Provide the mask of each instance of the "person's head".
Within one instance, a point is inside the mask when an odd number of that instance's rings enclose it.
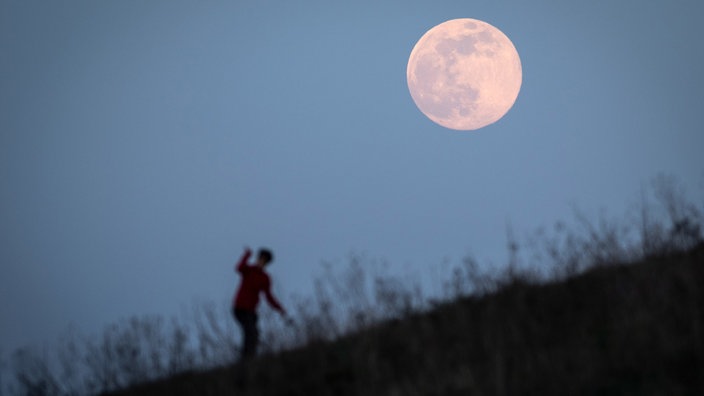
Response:
[[[257,262],[261,267],[265,266],[269,264],[273,261],[273,256],[272,252],[268,249],[264,248],[261,248],[258,253],[258,257]]]

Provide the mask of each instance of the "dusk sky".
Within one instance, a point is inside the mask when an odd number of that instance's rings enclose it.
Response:
[[[173,315],[197,299],[225,305],[232,297],[238,280],[232,269],[244,246],[270,246],[277,259],[269,269],[284,306],[293,294],[307,295],[323,260],[343,267],[352,252],[387,261],[398,269],[413,268],[424,274],[446,260],[457,262],[470,253],[480,261],[500,264],[506,255],[506,229],[509,222],[519,237],[537,228],[572,218],[574,206],[595,217],[602,209],[621,216],[639,200],[641,188],[659,174],[673,175],[700,204],[704,189],[704,41],[704,2],[692,0],[612,1],[187,1],[0,1],[0,347],[5,353],[20,345],[51,342],[71,323],[84,333],[99,333],[104,325],[135,314]],[[498,27],[513,41],[522,61],[523,83],[514,107],[498,122],[476,131],[460,132],[438,126],[423,115],[414,104],[406,83],[406,64],[414,44],[430,27],[454,18],[476,18]]]

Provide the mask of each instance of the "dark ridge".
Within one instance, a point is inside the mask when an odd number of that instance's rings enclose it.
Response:
[[[704,243],[686,252],[663,255],[628,264],[615,263],[591,269],[580,275],[561,281],[538,285],[519,277],[506,282],[498,291],[481,297],[464,297],[451,302],[437,304],[425,312],[411,313],[398,320],[387,321],[333,341],[312,343],[301,348],[259,357],[246,368],[237,365],[200,372],[191,372],[105,395],[410,395],[704,395]]]

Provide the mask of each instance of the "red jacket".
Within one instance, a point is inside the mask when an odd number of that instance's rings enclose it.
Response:
[[[281,305],[271,293],[271,280],[267,273],[257,266],[250,265],[247,263],[252,251],[246,250],[236,267],[236,271],[241,274],[242,280],[238,290],[233,300],[233,304],[234,308],[250,311],[256,311],[259,300],[259,294],[263,291],[267,300],[271,307],[282,313],[286,313]]]

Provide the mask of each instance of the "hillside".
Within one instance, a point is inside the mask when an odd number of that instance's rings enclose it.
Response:
[[[704,243],[686,252],[665,254],[628,264],[612,263],[595,267],[568,279],[541,284],[514,278],[490,293],[459,298],[453,301],[435,304],[432,309],[412,313],[330,341],[313,342],[301,348],[263,356],[252,363],[246,372],[239,366],[182,374],[162,381],[136,386],[110,395],[463,395],[625,395],[687,395],[704,394]]]

